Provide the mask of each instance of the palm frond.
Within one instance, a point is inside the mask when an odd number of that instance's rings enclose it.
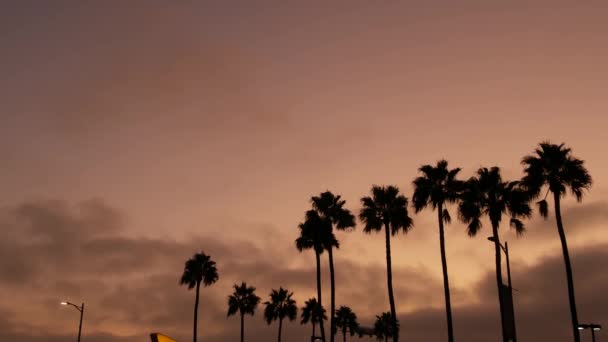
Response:
[[[467,228],[467,232],[470,237],[471,237],[475,236],[482,226],[482,224],[479,218],[474,218],[470,220],[468,225]]]
[[[522,236],[525,231],[525,227],[522,221],[516,218],[511,218],[510,221],[510,226],[516,230],[517,235]]]
[[[450,224],[451,222],[451,217],[449,213],[448,209],[443,209],[442,217],[443,221],[447,224]]]

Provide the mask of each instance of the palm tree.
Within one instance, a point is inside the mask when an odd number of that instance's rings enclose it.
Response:
[[[189,290],[196,287],[196,292],[194,312],[193,342],[197,342],[197,322],[200,287],[201,283],[206,287],[211,285],[217,281],[219,277],[216,266],[216,263],[207,255],[203,252],[197,253],[190,259],[186,261],[183,273],[180,280],[180,285],[186,285]]]
[[[415,189],[412,200],[416,213],[429,206],[437,211],[439,228],[440,248],[444,283],[444,292],[446,307],[446,312],[448,331],[448,342],[454,342],[453,332],[450,293],[445,247],[444,228],[444,223],[449,224],[451,220],[446,204],[456,202],[459,197],[459,192],[462,190],[463,182],[456,179],[457,174],[460,172],[460,168],[448,169],[448,162],[444,160],[440,160],[435,167],[426,164],[418,169],[423,175],[416,178],[413,182]]]
[[[501,248],[498,231],[503,214],[508,214],[510,218],[510,225],[519,236],[524,233],[525,228],[521,218],[527,218],[532,214],[528,203],[529,197],[526,191],[522,189],[519,182],[513,182],[503,181],[498,167],[491,168],[480,168],[475,176],[471,177],[466,183],[459,206],[459,215],[461,220],[468,225],[467,229],[469,236],[475,236],[482,226],[481,216],[485,215],[489,217],[492,228],[492,240],[495,246],[495,257],[496,277],[500,309],[503,340],[506,342],[510,333],[506,331],[505,320],[505,311],[502,287],[501,256]]]
[[[394,342],[396,337],[395,331],[396,333],[395,326],[399,329],[399,324],[398,320],[394,319],[390,312],[383,312],[380,316],[376,316],[376,320],[374,324],[374,333],[378,341],[379,340],[383,340],[387,342],[389,337],[392,337]]]
[[[239,312],[241,320],[241,342],[244,342],[244,316],[248,314],[253,316],[256,308],[260,301],[260,297],[255,294],[256,287],[248,286],[244,281],[239,287],[236,283],[234,286],[234,293],[228,297],[228,309],[227,316],[231,316]]]
[[[327,320],[326,311],[323,307],[319,305],[319,304],[315,298],[311,298],[305,302],[305,306],[302,308],[301,319],[301,324],[306,324],[310,322],[312,325],[312,338],[316,337],[316,324],[322,322],[323,320]]]
[[[532,155],[525,156],[522,161],[525,174],[522,181],[533,197],[538,197],[545,186],[547,187],[547,192],[544,198],[538,204],[540,213],[545,219],[548,215],[548,205],[546,198],[549,192],[553,193],[554,206],[557,228],[561,243],[566,272],[573,333],[575,342],[580,341],[572,271],[566,237],[561,215],[561,208],[560,201],[568,189],[576,198],[580,202],[583,196],[584,191],[589,189],[592,184],[592,178],[584,165],[584,161],[572,156],[571,149],[562,144],[558,145],[547,142],[542,142]]]
[[[296,301],[292,299],[293,293],[281,287],[277,290],[273,289],[270,295],[270,301],[263,303],[266,305],[264,313],[264,317],[267,323],[270,324],[275,320],[279,319],[278,342],[281,342],[282,326],[283,319],[287,318],[291,321],[295,320],[297,316],[297,310]]]
[[[357,331],[359,327],[359,323],[358,323],[356,314],[352,310],[349,306],[341,306],[336,312],[336,327],[341,328],[343,335],[343,341],[346,342],[346,334],[348,331],[352,337]]]
[[[361,200],[363,207],[358,216],[365,225],[364,230],[365,233],[380,232],[384,226],[385,232],[388,292],[391,314],[394,319],[393,321],[394,341],[398,341],[399,332],[397,324],[395,303],[393,293],[390,242],[390,235],[395,235],[402,230],[406,234],[413,225],[413,221],[408,215],[407,207],[408,203],[407,198],[399,193],[399,189],[395,186],[380,186],[374,185],[371,190],[372,197],[363,197]]]
[[[321,218],[330,222],[330,228],[333,232],[333,226],[339,230],[345,230],[355,227],[355,217],[348,209],[344,208],[345,200],[342,200],[340,195],[334,195],[331,191],[326,191],[317,196],[311,198],[312,208],[318,213]],[[333,247],[330,243],[327,248],[329,259],[330,281],[330,310],[331,314],[330,318],[331,334],[330,342],[334,342],[335,334],[335,275],[333,257]]]
[[[301,252],[307,249],[314,249],[316,259],[317,291],[317,297],[318,303],[321,307],[322,305],[321,272],[320,257],[324,250],[339,246],[337,241],[331,231],[331,227],[328,221],[321,218],[317,212],[313,210],[310,210],[306,212],[305,222],[299,224],[300,235],[296,240],[296,248]],[[321,336],[324,342],[325,340],[325,333],[323,319],[319,323],[321,332]]]

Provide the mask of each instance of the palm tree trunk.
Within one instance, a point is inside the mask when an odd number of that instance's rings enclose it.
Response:
[[[331,312],[330,321],[330,325],[331,333],[330,342],[334,342],[336,332],[335,325],[335,281],[334,272],[333,253],[333,249],[331,246],[328,250],[329,259],[330,277],[330,286],[331,290],[330,307]]]
[[[561,216],[560,196],[556,193],[553,193],[554,197],[555,213],[557,226],[562,248],[566,271],[568,287],[569,302],[570,306],[571,317],[574,339],[575,342],[580,342],[580,337],[578,327],[578,321],[576,305],[572,271],[566,237]]]
[[[193,338],[193,342],[197,342],[197,318],[198,314],[199,298],[200,286],[200,282],[196,282],[196,295],[195,299],[194,316]]]
[[[343,342],[346,342],[346,329],[343,329]]]
[[[245,314],[241,313],[241,342],[244,342],[244,315]]]
[[[385,223],[386,250],[387,270],[387,275],[388,293],[391,312],[392,318],[392,325],[394,333],[393,338],[393,342],[398,342],[398,338],[399,334],[396,322],[397,322],[396,309],[394,299],[392,281],[391,251],[390,248],[390,228],[388,223]]]
[[[316,325],[313,321],[312,323],[312,337],[315,337],[316,335]]]
[[[278,338],[278,342],[281,342],[282,326],[282,318],[280,318],[279,321],[279,325]]]
[[[492,222],[493,237],[495,246],[495,260],[496,278],[498,291],[499,305],[501,323],[501,327],[503,342],[508,342],[507,335],[505,329],[504,304],[502,288],[503,285],[501,267],[501,250],[499,237],[498,232],[498,222]]]
[[[317,298],[319,307],[322,307],[322,299],[321,278],[321,274],[320,253],[315,250],[316,259],[317,273],[317,294],[318,298]],[[322,317],[319,323],[322,340],[326,342],[325,337],[324,323]]]
[[[443,208],[441,202],[437,208],[438,214],[439,225],[440,243],[440,250],[441,254],[442,266],[444,285],[444,290],[446,310],[447,323],[448,331],[448,342],[454,342],[452,320],[451,304],[449,282],[447,266],[446,254],[445,247],[444,226],[443,219]]]

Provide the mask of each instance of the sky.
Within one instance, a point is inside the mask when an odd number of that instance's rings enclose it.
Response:
[[[462,0],[208,1],[62,1],[0,0],[0,159],[3,165],[0,181],[0,338],[18,342],[63,341],[76,335],[78,312],[58,305],[61,300],[86,303],[83,341],[145,342],[150,332],[163,332],[183,342],[191,338],[194,293],[178,284],[185,260],[202,250],[218,262],[219,282],[201,291],[199,330],[200,341],[237,341],[239,334],[238,318],[226,318],[227,298],[234,284],[247,281],[265,301],[271,289],[283,286],[292,291],[299,305],[316,294],[314,254],[296,251],[294,241],[312,196],[328,190],[341,195],[355,215],[373,184],[395,184],[409,198],[418,167],[444,158],[467,179],[480,167],[499,165],[506,180],[522,177],[521,158],[542,141],[565,142],[589,169],[595,182],[580,204],[568,197],[562,210],[572,259],[580,322],[608,323],[605,264],[608,260],[608,234],[603,227],[608,215],[608,165],[604,135],[608,122],[608,44],[608,5],[603,1],[528,0],[507,2]],[[571,341],[564,265],[554,219],[543,220],[534,215],[522,237],[501,226],[501,240],[509,242],[519,341]],[[436,342],[447,339],[437,224],[433,212],[412,213],[415,225],[411,232],[392,239],[395,297],[404,341]],[[500,332],[492,250],[487,224],[476,238],[467,237],[465,225],[455,220],[447,227],[446,240],[456,339],[476,342],[497,340]],[[353,232],[337,232],[342,247],[336,253],[336,304],[352,306],[363,325],[371,326],[375,315],[388,310],[383,236],[363,234],[360,222]],[[259,310],[245,321],[248,341],[267,341],[276,338],[277,325],[266,326]],[[311,328],[296,321],[284,326],[287,341],[304,341]],[[330,298],[326,257],[323,270],[324,298]]]

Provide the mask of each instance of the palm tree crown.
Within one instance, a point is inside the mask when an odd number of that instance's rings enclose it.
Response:
[[[535,151],[533,155],[528,155],[522,159],[525,175],[522,180],[522,184],[530,193],[534,197],[539,197],[543,187],[547,186],[548,190],[560,197],[564,196],[568,188],[578,201],[581,201],[585,190],[588,190],[592,184],[592,179],[588,171],[584,165],[584,161],[572,156],[571,149],[565,146],[563,143],[558,145],[543,141]],[[547,217],[548,213],[548,207],[545,194],[545,198],[538,202],[540,213],[543,217]]]
[[[321,319],[327,320],[326,311],[322,306],[321,307],[315,298],[311,298],[306,301],[301,313],[301,324],[313,323],[313,325],[321,322]]]
[[[255,310],[260,301],[260,297],[255,294],[256,288],[252,286],[248,286],[244,281],[240,286],[235,284],[234,287],[234,293],[228,297],[228,307],[229,305],[227,316],[235,315],[238,311],[242,315],[248,314],[250,315],[254,315]]]
[[[331,191],[326,191],[317,196],[313,196],[311,199],[313,209],[319,213],[320,217],[330,220],[332,225],[341,230],[352,228],[355,226],[355,217],[348,209],[344,208],[346,201],[342,199],[340,195],[334,195]]]
[[[297,249],[301,252],[307,249],[314,249],[317,253],[322,254],[324,250],[328,249],[330,247],[339,247],[339,244],[335,237],[331,231],[331,225],[328,221],[321,218],[317,212],[313,210],[310,210],[306,212],[305,222],[299,224],[298,228],[300,231],[300,236],[295,241]]]
[[[413,181],[415,189],[412,199],[414,208],[417,213],[430,205],[435,210],[446,203],[454,203],[459,199],[459,195],[463,188],[464,183],[456,178],[461,169],[460,168],[448,169],[448,162],[445,160],[440,160],[435,167],[429,165],[425,165],[419,168],[419,172],[423,175],[418,177]],[[442,215],[446,223],[450,223],[450,216],[446,208],[443,209]]]
[[[270,301],[264,302],[265,306],[264,317],[268,324],[277,319],[281,320],[287,318],[291,321],[295,320],[297,316],[297,310],[296,301],[292,299],[293,293],[281,287],[277,290],[273,289],[270,295]]]
[[[373,196],[369,197],[363,197],[361,200],[363,207],[359,213],[359,217],[364,224],[364,233],[379,232],[385,224],[390,227],[391,234],[394,235],[401,231],[408,232],[413,225],[413,220],[409,217],[407,209],[408,203],[408,199],[399,193],[399,189],[395,186],[380,186],[374,185],[371,191]]]
[[[184,271],[180,280],[180,285],[187,285],[188,289],[192,289],[198,284],[202,283],[205,287],[211,285],[217,281],[219,277],[216,266],[216,263],[207,255],[203,252],[195,254],[191,259],[186,261]]]
[[[358,329],[359,325],[356,314],[352,310],[349,306],[341,306],[336,312],[336,327],[342,329],[343,334],[346,334],[348,331],[352,337]]]
[[[530,216],[531,210],[528,203],[529,199],[528,193],[522,189],[519,182],[513,181],[503,181],[498,167],[489,168],[481,168],[477,171],[477,175],[469,179],[466,184],[459,207],[459,216],[464,223],[468,224],[467,231],[470,236],[475,236],[482,226],[481,220],[481,216],[486,215],[488,216],[492,225],[498,227],[504,213],[510,216],[510,226],[515,229],[518,234],[522,234],[525,229],[524,225],[520,218],[526,218]]]
[[[386,340],[390,338],[394,337],[395,333],[393,329],[393,323],[392,325],[393,320],[392,316],[390,312],[383,312],[380,316],[376,316],[376,320],[374,324],[374,333],[378,340]],[[399,326],[399,322],[395,318],[396,325],[398,329]]]

